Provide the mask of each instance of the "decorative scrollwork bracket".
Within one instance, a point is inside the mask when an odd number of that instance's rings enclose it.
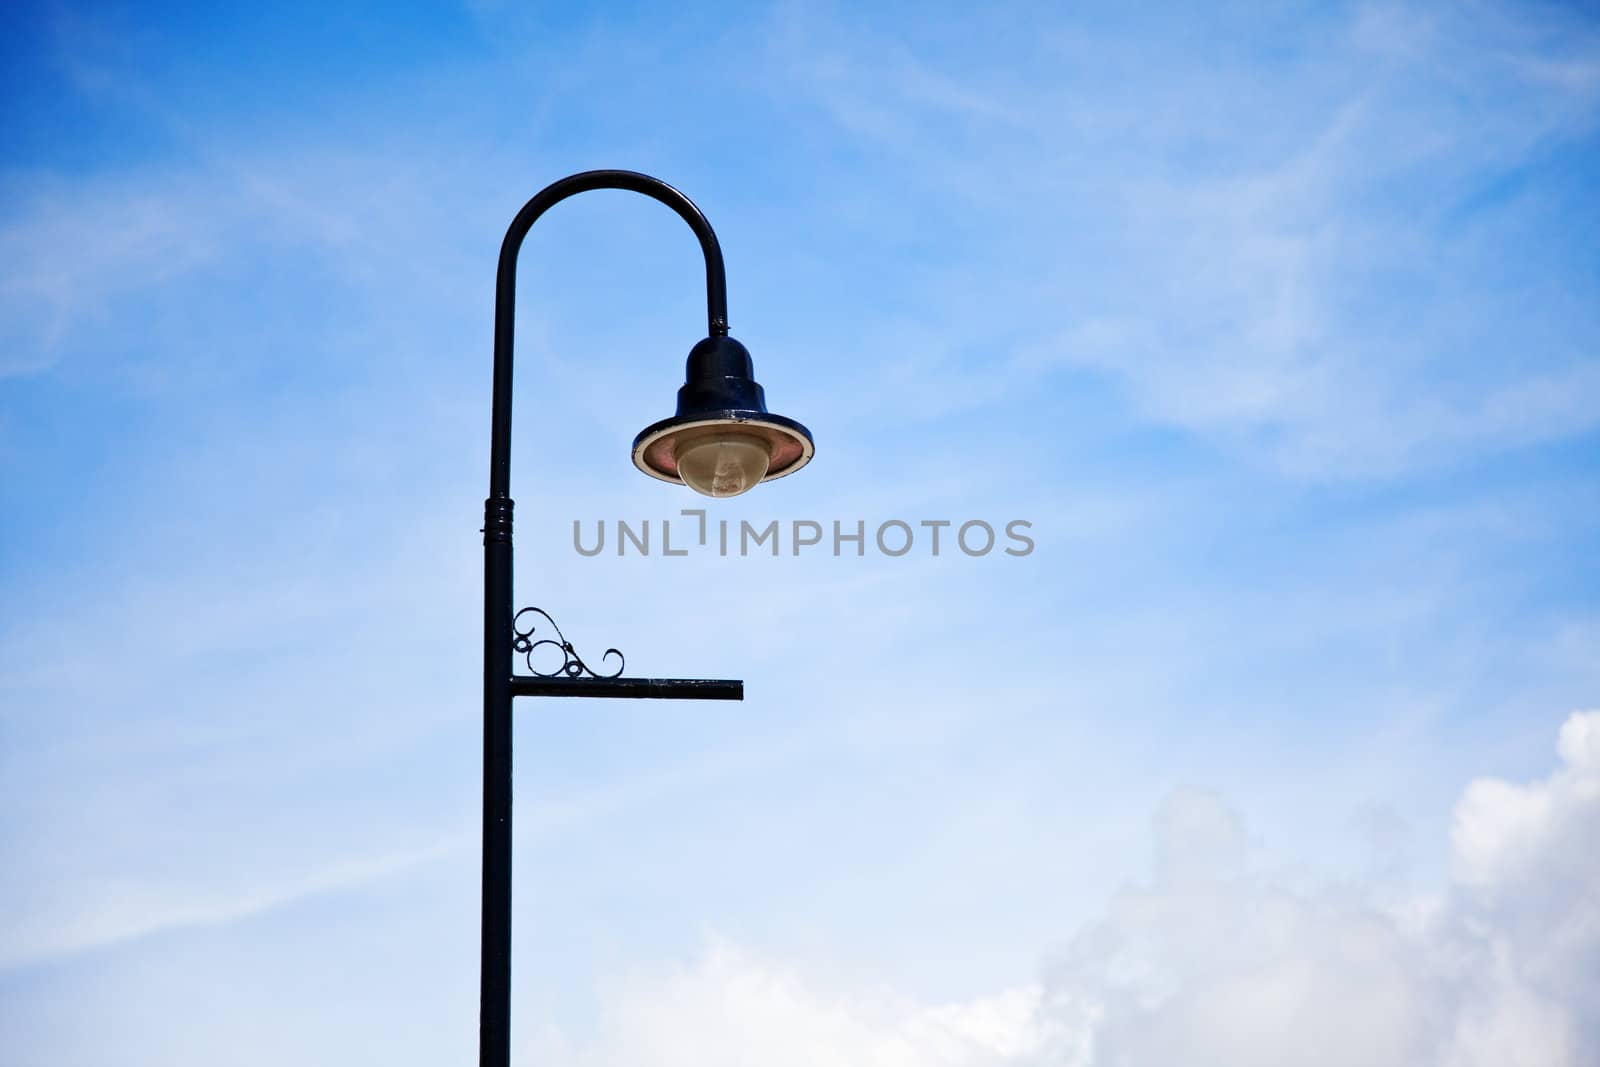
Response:
[[[513,620],[513,652],[523,656],[531,675],[541,678],[579,678],[585,676],[597,679],[614,679],[620,676],[625,666],[623,654],[615,648],[608,648],[602,656],[603,661],[614,655],[619,660],[615,672],[608,674],[597,673],[585,663],[548,613],[538,607],[527,607],[517,612]],[[534,664],[536,651],[545,645],[560,653],[562,661],[554,670],[542,671]],[[535,615],[543,619],[555,637],[536,636],[538,620],[530,617],[524,626],[524,617]]]

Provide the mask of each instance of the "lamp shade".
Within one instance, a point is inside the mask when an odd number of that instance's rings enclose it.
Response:
[[[763,388],[754,380],[751,357],[743,345],[729,336],[712,336],[696,344],[687,359],[686,382],[679,390],[676,415],[650,425],[638,434],[633,445],[633,462],[643,472],[664,481],[685,484],[707,496],[726,497],[740,494],[760,482],[782,477],[803,467],[815,454],[811,432],[794,420],[767,412]]]

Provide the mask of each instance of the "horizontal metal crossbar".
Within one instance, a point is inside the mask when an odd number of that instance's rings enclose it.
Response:
[[[511,678],[512,696],[544,696],[606,698],[705,700],[743,700],[744,693],[742,680],[562,677],[543,677],[515,674]]]

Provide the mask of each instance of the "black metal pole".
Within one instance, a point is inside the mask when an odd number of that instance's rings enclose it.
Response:
[[[553,205],[576,194],[595,189],[620,189],[644,194],[672,208],[695,231],[705,259],[709,334],[727,335],[725,276],[719,243],[706,218],[686,196],[658,179],[627,170],[597,170],[572,175],[549,185],[526,203],[509,226],[499,256],[496,291],[489,496],[484,505],[484,762],[480,1004],[480,1067],[508,1067],[510,1051],[510,962],[512,827],[512,704],[513,576],[512,521],[513,502],[509,495],[510,446],[516,262],[522,242],[534,222]],[[628,696],[690,696],[690,691],[670,693],[646,686]],[[736,699],[729,690],[700,692],[702,698]],[[525,683],[522,693],[536,692]]]

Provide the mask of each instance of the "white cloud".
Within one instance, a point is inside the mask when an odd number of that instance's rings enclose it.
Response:
[[[613,991],[610,1014],[602,1021],[605,1038],[579,1047],[553,1034],[540,1035],[526,1051],[527,1062],[556,1062],[581,1067],[628,1063],[683,1067],[741,1067],[758,1063],[770,1067],[822,1067],[835,1064],[856,1067],[985,1067],[1010,1063],[1040,1047],[1038,989],[1019,989],[961,1004],[928,1008],[884,990],[856,990],[841,996],[717,939],[698,964],[663,977],[625,982]]]
[[[1579,1067],[1600,1057],[1600,897],[1600,841],[1600,710],[1573,714],[1561,730],[1558,770],[1526,786],[1485,779],[1471,784],[1460,799],[1453,836],[1458,882],[1443,893],[1397,906],[1360,885],[1310,882],[1264,864],[1239,820],[1217,796],[1190,789],[1172,795],[1156,820],[1156,864],[1150,883],[1119,894],[1102,917],[1078,933],[1047,970],[1043,982],[958,1004],[929,1007],[883,990],[836,989],[716,940],[699,964],[662,976],[638,976],[613,990],[600,1038],[584,1043],[546,1032],[529,1047],[530,1059],[585,1067],[743,1064],[960,1065],[1058,1065],[1062,1067],[1274,1067],[1287,1063],[1317,1067]]]
[[[1358,1064],[1381,1067],[1415,1064],[1523,1064],[1533,1067],[1575,1067],[1600,1055],[1600,1017],[1593,974],[1600,972],[1600,898],[1595,893],[1600,813],[1600,711],[1573,714],[1560,732],[1561,766],[1546,779],[1526,785],[1487,780],[1471,783],[1458,804],[1453,837],[1458,883],[1435,900],[1395,907],[1364,886],[1304,885],[1248,862],[1241,829],[1213,796],[1180,793],[1170,801],[1158,828],[1158,867],[1152,884],[1120,895],[1107,916],[1077,937],[1051,973],[1049,1000],[1061,1013],[1096,1006],[1093,1066],[1182,1062],[1189,1065]]]
[[[1558,854],[1562,845],[1577,843],[1584,833],[1600,834],[1600,827],[1586,818],[1600,791],[1600,712],[1574,715],[1563,725],[1557,746],[1563,767],[1545,781],[1522,786],[1495,779],[1476,780],[1467,789],[1457,809],[1452,835],[1458,878],[1466,886],[1491,891],[1511,883],[1524,883],[1541,878],[1547,873],[1538,867]]]

